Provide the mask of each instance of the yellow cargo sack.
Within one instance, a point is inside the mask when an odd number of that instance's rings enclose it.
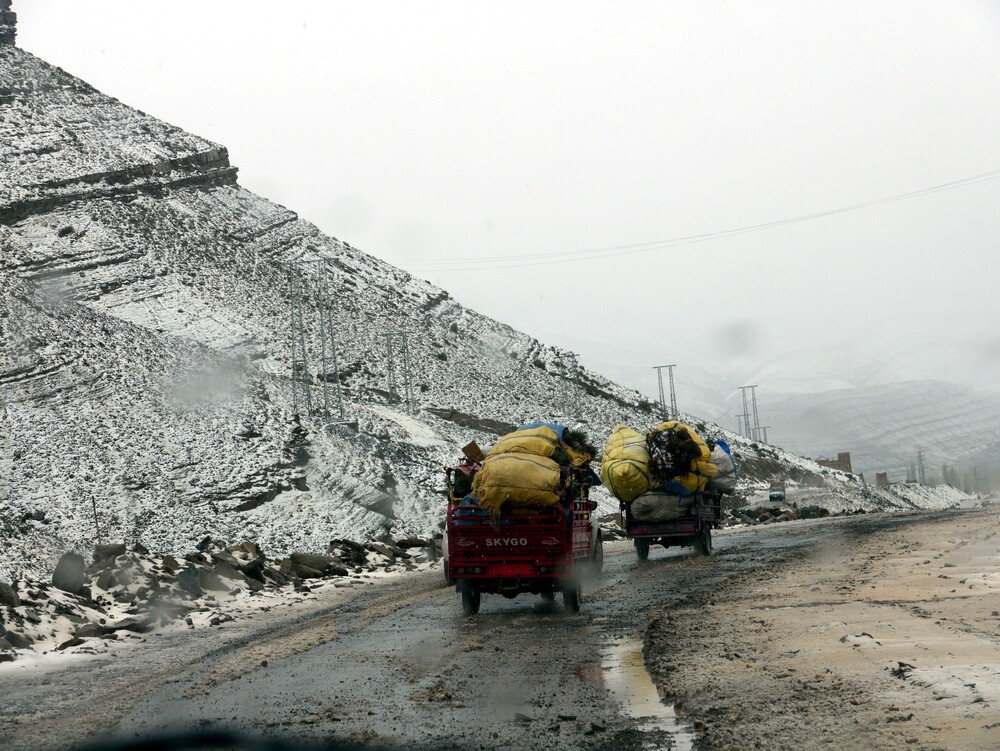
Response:
[[[490,449],[487,453],[487,457],[510,453],[522,453],[533,454],[543,457],[551,457],[560,443],[558,435],[554,429],[544,426],[516,431],[507,434],[499,439]]]
[[[627,504],[649,489],[649,457],[646,447],[645,436],[629,428],[622,423],[614,427],[606,446],[601,465],[601,478],[603,483],[614,496]]]
[[[590,454],[584,451],[579,451],[565,443],[562,443],[562,447],[569,458],[572,466],[577,467],[581,467],[589,463],[593,458]]]
[[[545,457],[516,452],[496,454],[490,452],[473,481],[473,492],[478,499],[481,507],[492,512],[494,517],[498,516],[502,507],[509,511],[518,508],[541,508],[558,504],[561,477],[559,465]]]

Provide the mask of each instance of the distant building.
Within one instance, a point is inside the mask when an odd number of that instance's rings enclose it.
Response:
[[[837,459],[832,459],[821,457],[814,460],[820,465],[853,474],[850,452],[838,452]]]
[[[877,487],[884,487],[889,485],[888,476],[886,472],[876,473],[875,479],[875,483]]]

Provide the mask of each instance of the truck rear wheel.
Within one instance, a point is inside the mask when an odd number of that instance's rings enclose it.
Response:
[[[563,583],[563,602],[565,610],[575,613],[580,611],[581,588],[579,580],[574,578]]]
[[[643,561],[648,559],[650,544],[648,539],[638,538],[634,538],[634,545],[638,559],[638,560]]]
[[[468,616],[478,614],[481,600],[481,594],[472,582],[468,580],[461,580],[459,583],[459,589],[461,594],[463,613]]]
[[[599,533],[591,559],[592,574],[596,575],[600,574],[603,568],[604,557],[603,550],[603,539]]]
[[[711,527],[706,524],[702,529],[694,544],[694,549],[697,554],[703,556],[711,556],[713,548],[712,544]]]

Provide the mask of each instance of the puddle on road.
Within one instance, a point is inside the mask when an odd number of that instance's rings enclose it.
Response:
[[[651,749],[662,747],[654,741],[656,735],[669,738],[671,742],[665,746],[680,751],[689,751],[693,749],[694,735],[677,721],[673,705],[664,703],[644,666],[642,655],[642,643],[640,639],[632,638],[609,646],[602,654],[601,671],[604,685],[622,705],[628,715],[638,721],[640,731],[651,734],[644,747]]]

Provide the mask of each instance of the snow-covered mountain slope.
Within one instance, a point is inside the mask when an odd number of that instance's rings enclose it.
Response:
[[[577,423],[601,446],[617,421],[645,428],[658,421],[643,396],[582,368],[567,380],[562,351],[455,303],[446,292],[323,234],[292,212],[240,188],[224,149],[132,110],[17,48],[0,46],[0,158],[12,167],[0,176],[0,496],[0,578],[48,567],[66,548],[85,552],[98,538],[141,542],[154,551],[184,553],[206,534],[228,541],[253,538],[270,554],[325,550],[330,538],[431,533],[442,517],[443,467],[472,439],[485,446],[512,426],[541,419]],[[322,291],[310,265],[290,267],[302,290],[304,338],[312,360],[304,372],[315,407],[334,376],[320,368],[319,303],[329,299],[348,419],[357,425],[327,425],[318,413],[293,415],[290,340],[289,261],[320,260],[328,269]],[[855,482],[790,455],[731,437],[744,467],[744,486],[786,476],[832,492],[847,506],[900,507],[891,497],[861,495]],[[399,402],[405,367],[398,349],[389,361],[386,333],[406,331],[413,410]],[[725,435],[721,429],[686,415],[705,434]],[[604,491],[595,492],[605,513],[617,508]],[[390,361],[398,392],[389,389]]]

